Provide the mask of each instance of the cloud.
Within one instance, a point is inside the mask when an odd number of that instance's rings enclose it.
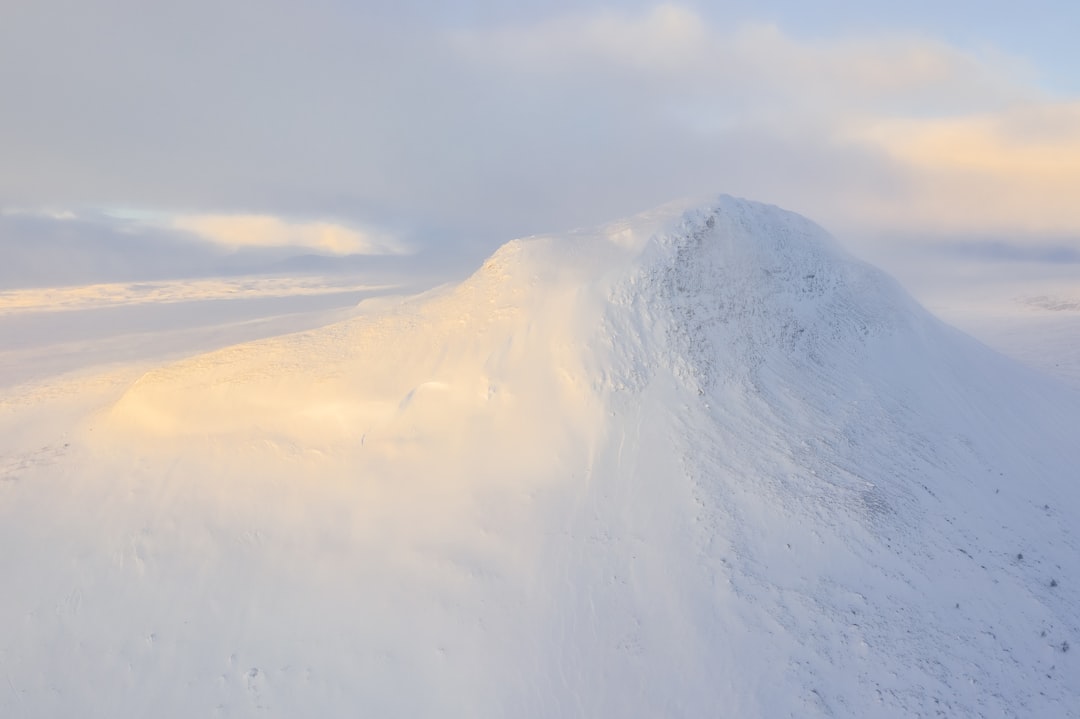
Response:
[[[743,117],[757,118],[771,111],[828,112],[900,110],[917,113],[991,107],[1032,97],[1030,69],[1024,61],[989,52],[978,56],[923,37],[895,35],[815,41],[798,40],[771,23],[745,22],[727,28],[712,24],[691,9],[666,3],[638,16],[608,10],[567,16],[534,25],[457,32],[453,37],[454,46],[463,56],[513,72],[556,76],[571,83],[622,77],[661,95],[706,98],[729,104]]]
[[[272,217],[269,222],[190,222],[190,216],[174,224],[170,216],[126,211],[113,214],[9,208],[0,212],[0,290],[188,278],[200,278],[273,273],[366,276],[379,272],[383,277],[426,276],[433,273],[432,261],[419,261],[411,255],[329,254],[327,248],[350,252],[362,236],[341,226],[325,223],[289,223]],[[179,227],[189,224],[220,233],[216,240]],[[249,232],[259,232],[266,229],[262,244],[252,241]],[[455,263],[439,262],[439,270],[459,271]],[[236,242],[228,242],[228,231],[237,232]],[[306,246],[293,241],[307,241]]]
[[[60,17],[30,2],[0,25],[0,74],[5,110],[0,116],[0,204],[67,208],[124,206],[155,210],[167,218],[158,229],[191,233],[224,247],[305,248],[322,252],[394,252],[408,246],[482,255],[510,237],[600,222],[683,196],[720,190],[782,204],[849,234],[939,228],[953,233],[1019,230],[1078,237],[1080,216],[1067,195],[1075,184],[1076,124],[1069,101],[1042,93],[1028,61],[989,49],[966,50],[920,32],[799,33],[799,25],[755,21],[744,12],[726,16],[672,3],[629,9],[563,2],[516,4],[492,22],[470,22],[464,9],[337,3],[180,3],[150,14],[123,0],[70,6]]]
[[[49,208],[43,208],[39,209],[19,207],[0,207],[0,218],[11,217],[47,218],[60,221],[70,220],[74,220],[78,219],[78,215],[70,210],[60,210]]]
[[[79,216],[69,211],[9,210],[0,213],[0,255],[4,260],[0,265],[0,288],[80,284],[93,282],[187,276],[220,272],[225,259],[222,249],[158,228],[153,228],[94,214]]]
[[[904,206],[894,205],[886,216],[878,218],[895,226],[935,227],[939,230],[1012,231],[1019,234],[1080,233],[1080,204],[1077,200],[1080,183],[1080,102],[1044,102],[1018,105],[999,112],[941,118],[882,118],[871,121],[854,133],[886,152],[893,161],[910,175]]]
[[[171,226],[176,229],[193,233],[207,240],[229,247],[293,247],[339,255],[358,254],[400,254],[404,249],[391,237],[358,230],[339,224],[319,221],[307,222],[292,222],[268,215],[179,215],[171,219]]]
[[[701,56],[707,52],[708,30],[697,13],[677,5],[663,4],[641,15],[631,15],[611,9],[563,16],[536,25],[460,31],[450,34],[455,49],[482,62],[495,57],[532,70],[562,73],[575,68],[605,66],[619,67],[662,77],[697,66]]]
[[[564,103],[588,107],[597,100],[634,118],[613,120],[611,133],[628,124],[642,128],[640,142],[626,141],[626,148],[647,172],[668,172],[668,182],[655,176],[637,182],[676,188],[687,177],[793,207],[851,234],[891,229],[962,233],[995,230],[1033,236],[1049,233],[1075,235],[1080,229],[1080,207],[1071,188],[1080,187],[1077,104],[1053,99],[1038,90],[1028,62],[990,49],[972,53],[923,36],[898,34],[812,40],[797,39],[773,24],[744,22],[725,28],[679,5],[661,5],[638,15],[605,11],[566,16],[542,23],[457,33],[453,45],[462,56],[512,78],[530,77],[564,89]],[[659,145],[674,155],[667,165],[650,154]]]
[[[1019,243],[1014,240],[988,240],[969,238],[970,239],[950,242],[944,241],[938,245],[941,251],[962,258],[1000,262],[1048,263],[1061,265],[1080,264],[1080,242],[1075,239],[1068,241],[1049,242],[1032,240],[1027,243]]]

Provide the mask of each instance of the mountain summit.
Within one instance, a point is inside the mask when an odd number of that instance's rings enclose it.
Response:
[[[595,230],[517,240],[502,247],[466,282],[418,297],[365,302],[343,323],[210,353],[151,371],[83,429],[94,502],[106,506],[125,561],[98,581],[101,593],[125,596],[135,616],[114,633],[90,634],[83,645],[105,659],[87,670],[87,691],[131,677],[124,703],[165,696],[176,717],[224,706],[240,714],[261,707],[279,715],[655,717],[1080,716],[1080,664],[1080,545],[1073,525],[1080,513],[1077,395],[995,354],[927,313],[886,275],[846,255],[815,223],[772,206],[723,197],[689,209],[675,205]],[[16,645],[31,664],[42,660],[42,644]],[[108,612],[104,603],[75,621],[91,625]],[[155,648],[134,664],[148,633]]]

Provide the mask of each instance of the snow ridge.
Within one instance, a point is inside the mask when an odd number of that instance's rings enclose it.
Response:
[[[26,611],[57,581],[36,562],[4,567],[19,595],[0,621],[19,665],[4,665],[14,686],[42,686],[39,694],[0,696],[0,714],[18,715],[25,704],[69,714],[108,693],[113,716],[168,699],[162,716],[268,712],[283,715],[673,717],[1080,716],[1080,665],[1080,548],[1077,537],[1080,404],[1075,394],[1000,357],[926,313],[888,277],[847,255],[814,223],[775,207],[724,196],[696,204],[676,204],[594,230],[516,240],[499,249],[467,282],[414,298],[363,303],[345,322],[194,357],[147,373],[115,403],[71,430],[71,459],[50,477],[79,476],[78,501],[58,523],[85,547],[79,610],[41,617]],[[56,648],[75,635],[92,665]],[[56,668],[57,693],[40,677]],[[91,518],[110,517],[106,533]]]
[[[774,352],[797,364],[796,371],[825,367],[831,351],[857,352],[870,335],[888,331],[912,310],[910,300],[883,274],[846,256],[821,228],[802,217],[776,208],[724,197],[709,207],[686,213],[674,230],[656,236],[642,255],[640,267],[620,292],[622,301],[633,301],[635,312],[647,314],[659,305],[667,309],[671,326],[660,351],[667,354],[705,389],[720,379],[752,378]]]
[[[702,562],[694,571],[728,583],[729,600],[760,608],[763,596],[783,597],[761,616],[749,619],[771,643],[777,621],[786,634],[765,656],[817,655],[787,676],[773,676],[760,690],[800,678],[785,701],[772,696],[753,713],[765,716],[812,713],[858,715],[873,705],[885,714],[979,716],[998,712],[1059,713],[1076,704],[1076,688],[1061,680],[1062,647],[1080,628],[1074,617],[1077,595],[1051,591],[1051,578],[1017,570],[1014,548],[1040,543],[1046,568],[1076,567],[1077,543],[1068,526],[1032,496],[1076,497],[1072,444],[1053,416],[1078,416],[1076,399],[1008,364],[932,318],[883,274],[842,254],[819,228],[794,214],[725,197],[685,216],[673,231],[654,237],[635,273],[615,293],[630,317],[662,325],[648,354],[665,356],[674,380],[684,384],[684,415],[666,440],[681,453],[681,470],[696,504]],[[978,621],[959,611],[939,590],[942,579],[983,589]],[[854,653],[822,650],[826,637],[841,638]],[[662,417],[664,409],[642,398],[638,413]],[[718,564],[707,548],[719,546],[730,555]],[[775,538],[782,538],[788,558],[775,557]],[[765,664],[749,674],[759,681],[773,669]],[[658,379],[655,371],[637,392]]]

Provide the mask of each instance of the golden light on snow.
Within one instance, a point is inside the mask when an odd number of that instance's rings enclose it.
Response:
[[[77,372],[0,390],[0,538],[14,551],[0,552],[0,630],[6,654],[0,716],[74,716],[83,707],[105,705],[102,716],[203,715],[591,716],[711,716],[719,706],[745,717],[821,716],[830,706],[896,715],[929,715],[946,704],[955,715],[1064,716],[1080,704],[1071,666],[1079,602],[1068,581],[1080,573],[1072,526],[1080,508],[1075,476],[1080,396],[1003,359],[935,319],[879,271],[848,256],[813,222],[771,206],[721,196],[700,207],[674,204],[605,227],[511,241],[466,280],[409,297],[380,298],[308,329],[239,342],[235,321],[216,327],[226,344],[206,353],[176,318],[102,353],[94,336],[76,342],[84,364]],[[48,336],[36,355],[0,354],[0,368],[42,362],[55,348]],[[115,332],[126,313],[85,313],[90,330]]]

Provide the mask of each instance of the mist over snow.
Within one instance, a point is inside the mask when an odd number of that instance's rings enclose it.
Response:
[[[591,230],[535,236],[506,243],[466,280],[412,295],[384,294],[307,326],[165,361],[150,355],[6,386],[0,394],[0,566],[0,716],[293,716],[738,717],[1080,716],[1080,544],[1075,525],[1080,513],[1080,393],[996,353],[928,313],[886,274],[846,254],[817,224],[775,207],[724,196],[693,205],[675,204]],[[54,307],[73,298],[46,293],[35,301]]]

